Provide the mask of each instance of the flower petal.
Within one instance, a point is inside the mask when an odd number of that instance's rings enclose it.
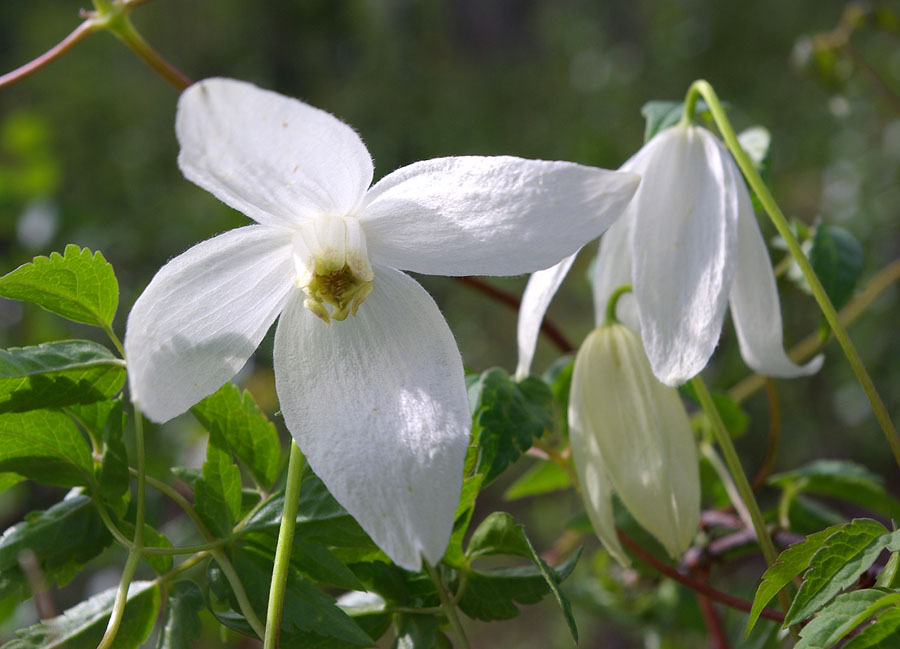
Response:
[[[783,348],[782,321],[776,284],[769,256],[754,215],[752,204],[748,193],[742,183],[739,201],[737,269],[730,296],[731,311],[742,356],[747,364],[755,371],[768,376],[788,378],[812,374],[819,370],[823,362],[823,355],[819,355],[803,366],[798,366],[788,358]]]
[[[742,182],[727,151],[711,133],[700,127],[675,126],[658,134],[625,166],[642,173],[644,179],[629,209],[634,218],[632,237],[634,291],[640,315],[642,338],[655,375],[664,383],[676,386],[702,371],[717,345],[734,274],[737,231],[737,182]]]
[[[623,285],[632,283],[631,218],[623,217],[611,226],[601,238],[592,284],[596,325],[600,326],[603,322],[608,301],[614,291]],[[616,317],[633,330],[639,330],[640,325],[636,301],[633,294],[621,295],[617,303]]]
[[[514,275],[547,268],[601,234],[620,215],[640,182],[636,176],[563,162],[535,161],[512,157],[448,157],[419,162],[397,170],[380,181],[369,191],[360,217],[373,263],[422,273],[444,275]]]
[[[274,351],[276,386],[286,424],[314,470],[337,500],[351,513],[382,550],[399,566],[414,571],[420,570],[422,557],[434,564],[442,558],[448,542],[461,489],[464,458],[468,444],[470,420],[461,359],[451,332],[430,296],[412,278],[391,269],[375,267],[374,289],[353,318],[327,326],[304,307],[301,294],[290,300],[277,326]]]
[[[181,147],[178,163],[185,177],[213,194],[222,201],[262,224],[290,226],[300,218],[322,213],[340,216],[352,213],[359,205],[372,179],[373,165],[367,149],[354,130],[330,114],[299,101],[243,82],[226,79],[209,79],[190,86],[180,97],[176,118],[176,131]]]
[[[294,274],[290,236],[279,230],[255,225],[232,230],[196,245],[161,268],[138,299],[128,317],[125,344],[131,398],[151,420],[163,422],[183,412],[216,390],[238,372],[256,348],[281,310],[292,287]]]
[[[518,360],[516,379],[521,380],[529,375],[541,325],[550,302],[568,273],[578,253],[577,252],[550,268],[533,273],[529,279],[520,304],[517,326]]]

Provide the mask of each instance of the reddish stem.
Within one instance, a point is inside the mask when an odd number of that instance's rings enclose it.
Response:
[[[476,277],[467,276],[453,278],[468,285],[502,303],[514,309],[518,310],[522,301],[514,295],[498,288]],[[564,353],[573,353],[576,349],[568,340],[558,327],[545,317],[541,325],[541,329],[557,346]]]
[[[707,629],[713,641],[713,649],[730,649],[726,632],[723,626],[721,618],[714,606],[712,600],[708,597],[698,593],[697,596],[698,604]]]
[[[87,20],[83,22],[64,39],[48,51],[26,64],[0,77],[0,88],[10,85],[28,76],[57,59],[86,37],[97,29],[93,21]]]

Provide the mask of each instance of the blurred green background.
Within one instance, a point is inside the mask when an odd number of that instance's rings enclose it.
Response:
[[[374,156],[377,177],[419,159],[462,154],[509,154],[616,168],[641,146],[644,124],[639,110],[648,99],[681,99],[692,79],[707,78],[727,102],[737,129],[760,123],[773,132],[771,185],[786,214],[809,224],[821,219],[848,229],[866,250],[863,283],[900,254],[900,104],[900,57],[896,5],[880,4],[852,36],[850,48],[817,49],[814,37],[839,25],[845,1],[804,0],[728,3],[711,0],[420,0],[271,0],[267,2],[154,0],[132,13],[135,24],[153,46],[192,79],[222,75],[244,79],[324,108],[355,127]],[[201,240],[248,221],[184,179],[177,168],[173,125],[177,93],[111,35],[93,35],[51,66],[0,93],[0,273],[71,242],[101,250],[115,268],[123,291],[117,321],[120,335],[133,300],[165,261]],[[821,457],[843,457],[863,463],[886,477],[895,492],[900,479],[862,392],[836,348],[828,348],[826,370],[809,379],[780,384],[784,438],[776,470]],[[570,584],[585,648],[702,646],[702,628],[692,596],[669,584],[662,589],[640,588],[634,574],[610,581],[593,576],[590,551]],[[515,312],[447,278],[420,278],[437,300],[457,337],[467,366],[479,371],[492,365],[515,366]],[[14,69],[52,46],[76,26],[85,0],[6,0],[0,4],[0,73]],[[892,287],[850,331],[895,419],[900,417],[898,294]],[[528,647],[569,646],[559,613],[546,603],[516,620],[500,624],[468,623],[477,645]],[[546,550],[580,506],[570,495],[507,504],[500,482],[482,497],[483,511],[514,510]],[[0,299],[0,346],[31,344],[59,337],[96,335],[36,309]],[[583,255],[549,313],[577,346],[592,325],[592,306],[585,271],[593,250]],[[191,464],[204,444],[193,422],[178,421],[148,438],[160,475],[170,463]],[[788,344],[815,330],[819,319],[813,300],[789,284],[781,282]],[[719,355],[707,373],[709,382],[724,390],[747,373],[735,349],[733,329],[726,325]],[[20,486],[0,498],[0,527],[13,523],[29,508],[53,502],[60,493]],[[243,379],[269,413],[278,409],[273,390],[270,338]],[[758,395],[746,404],[753,420],[740,448],[751,473],[759,464],[765,442],[766,402]],[[666,624],[642,622],[648,609],[671,625],[688,610],[690,630],[674,636]],[[541,341],[535,370],[544,370],[558,353],[546,339]],[[526,278],[489,280],[518,294]]]

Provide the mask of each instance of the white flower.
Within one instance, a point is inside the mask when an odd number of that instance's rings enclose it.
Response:
[[[631,282],[635,293],[620,300],[618,318],[639,331],[655,374],[666,385],[679,385],[699,373],[706,365],[718,342],[726,309],[729,304],[744,362],[759,373],[779,377],[794,377],[817,372],[822,362],[821,355],[802,367],[793,363],[784,352],[779,301],[770,260],[756,220],[749,194],[736,164],[720,140],[702,127],[678,125],[656,134],[621,170],[642,174],[642,182],[626,213],[601,239],[594,285],[595,310],[601,318],[610,294],[618,287]],[[519,325],[519,375],[527,375],[533,356],[539,326],[550,300],[570,267],[574,258],[568,258],[555,267],[533,274],[523,299]]]
[[[656,537],[673,559],[678,559],[696,534],[700,513],[700,493],[698,459],[691,424],[676,390],[659,382],[653,374],[638,336],[626,326],[617,323],[595,329],[587,338],[578,353],[574,366],[568,411],[573,458],[587,512],[595,530],[609,552],[626,566],[628,559],[620,544],[615,530],[611,497],[613,489],[636,521]]]
[[[509,157],[458,157],[423,161],[395,171],[370,188],[374,168],[368,152],[356,132],[329,114],[295,100],[236,81],[213,78],[188,88],[179,101],[176,130],[181,146],[179,164],[186,177],[257,222],[204,241],[164,265],[140,297],[129,316],[125,344],[132,398],[151,419],[161,423],[183,412],[237,374],[278,316],[274,353],[276,387],[286,425],[326,487],[398,565],[417,571],[423,557],[433,564],[440,560],[448,541],[459,496],[470,421],[461,360],[454,339],[433,300],[413,279],[396,269],[440,275],[514,275],[550,266],[600,234],[621,212],[636,190],[638,177],[561,162],[530,161]]]

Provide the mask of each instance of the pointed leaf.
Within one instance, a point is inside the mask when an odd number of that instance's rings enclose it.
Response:
[[[199,638],[202,628],[199,613],[205,606],[203,595],[199,588],[194,582],[187,580],[175,582],[168,590],[166,604],[166,610],[162,628],[157,643],[157,649],[190,649],[194,646],[192,640]]]
[[[659,132],[676,124],[681,120],[684,110],[684,101],[653,100],[644,104],[641,109],[641,113],[646,121],[645,125],[644,140],[646,142]],[[698,100],[695,109],[695,115],[700,117],[711,114],[704,101]]]
[[[504,494],[504,498],[511,501],[530,496],[539,495],[566,488],[571,487],[571,477],[564,469],[554,462],[545,461],[537,464],[524,474],[509,487]]]
[[[842,589],[853,585],[861,574],[871,566],[884,548],[889,547],[893,550],[900,549],[900,532],[890,533],[879,523],[869,519],[857,519],[840,528],[828,537],[824,545],[810,558],[810,568],[804,577],[804,581],[786,616],[785,626],[789,626],[810,616],[829,601]]]
[[[72,419],[62,413],[48,410],[36,410],[23,413],[9,413],[0,415],[0,472],[12,471],[35,481],[62,486],[90,485],[93,480],[93,462],[90,449]]]
[[[468,547],[467,554],[471,560],[480,556],[501,554],[532,558],[532,550],[525,536],[523,525],[516,524],[511,514],[503,512],[493,512],[478,527],[473,534]]]
[[[242,496],[240,470],[234,462],[223,437],[218,433],[210,432],[207,448],[206,460],[202,467],[202,476],[194,485],[195,509],[213,533],[221,537],[229,535],[235,522],[239,516]]]
[[[464,479],[462,488],[460,501],[455,516],[455,520],[449,543],[443,559],[444,562],[453,567],[460,567],[465,557],[462,548],[463,540],[474,512],[474,503],[484,478],[483,474],[474,474]]]
[[[795,649],[829,649],[845,637],[858,626],[887,607],[895,608],[900,601],[900,593],[889,593],[876,589],[864,589],[843,594],[839,596],[830,604],[824,608],[800,631],[801,641],[796,644]]]
[[[281,448],[276,428],[259,409],[248,391],[241,392],[235,385],[228,383],[215,393],[194,406],[191,411],[207,430],[219,433],[227,442],[235,456],[245,464],[256,482],[264,489],[269,489],[277,476],[281,460]]]
[[[843,649],[895,649],[898,636],[900,636],[900,608],[894,607],[878,615],[875,623],[866,627],[844,645]]]
[[[31,302],[47,310],[74,321],[101,327],[110,327],[118,304],[118,285],[113,269],[100,252],[93,253],[70,243],[65,249],[64,254],[52,253],[49,258],[41,256],[0,278],[0,297]]]
[[[335,554],[319,543],[305,541],[296,534],[291,552],[291,565],[318,584],[332,586],[348,590],[365,590],[364,586],[354,574]],[[273,533],[261,532],[254,532],[243,535],[243,541],[260,553],[269,556],[274,556],[277,542],[277,535]]]
[[[43,408],[53,408],[106,400],[120,391],[125,381],[125,363],[101,345],[89,341],[69,340],[41,344],[37,346],[0,350],[0,412],[18,412]]]
[[[89,497],[71,492],[66,499],[45,511],[34,511],[27,515],[26,520],[9,527],[0,538],[0,600],[16,593],[23,598],[29,594],[28,584],[19,564],[19,555],[24,549],[33,552],[39,567],[49,585],[56,583],[62,587],[83,564],[102,552],[112,540]]]
[[[64,647],[68,649],[94,649],[99,643],[104,633],[116,596],[118,588],[111,588],[69,609],[59,616],[42,622],[17,632],[17,638],[4,645],[2,649],[45,649]],[[133,582],[129,588],[127,604],[114,645],[116,649],[136,649],[148,636],[153,627],[160,603],[159,588],[152,582]]]
[[[821,283],[836,309],[840,309],[850,298],[863,270],[864,255],[862,246],[848,231],[836,226],[820,224],[813,237],[812,249],[809,254],[809,260]]]

